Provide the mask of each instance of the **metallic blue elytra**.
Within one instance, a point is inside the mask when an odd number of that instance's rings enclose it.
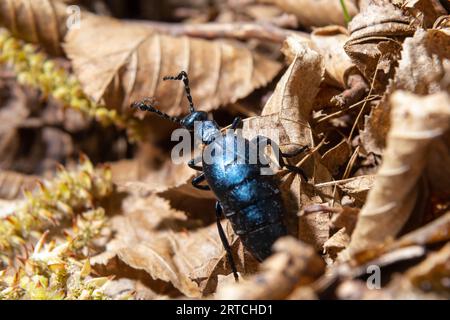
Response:
[[[208,152],[211,147],[216,151],[212,163],[202,162],[203,173],[208,184],[218,200],[226,216],[230,221],[234,231],[241,239],[244,245],[256,259],[262,261],[271,254],[271,247],[278,238],[287,234],[287,230],[283,223],[284,206],[279,189],[279,183],[274,175],[261,175],[261,163],[250,164],[249,155],[253,150],[250,141],[245,140],[244,154],[240,154],[237,145],[238,136],[228,134],[219,136],[207,145],[204,152]],[[258,233],[259,238],[251,234]],[[245,161],[238,161],[239,158]]]
[[[234,231],[241,239],[245,248],[257,259],[261,261],[270,256],[273,243],[282,236],[287,235],[287,229],[283,222],[283,216],[285,211],[278,181],[275,175],[261,175],[261,168],[267,165],[268,160],[265,156],[258,153],[258,144],[262,142],[266,145],[271,145],[270,139],[259,136],[254,140],[250,141],[239,136],[234,131],[240,123],[240,118],[235,118],[231,126],[232,134],[223,134],[215,121],[207,119],[207,114],[202,111],[195,111],[193,102],[190,93],[189,80],[185,71],[174,77],[164,77],[164,80],[180,80],[184,82],[190,113],[182,119],[170,116],[158,110],[145,100],[131,105],[142,110],[153,112],[162,117],[178,123],[193,133],[196,139],[201,140],[204,146],[202,157],[193,159],[188,164],[191,168],[203,172],[192,180],[193,186],[203,190],[212,190],[217,199],[216,206],[216,222],[221,240],[227,253],[227,257],[237,282],[238,279],[237,271],[229,244],[220,221],[222,214],[230,221]],[[290,154],[279,153],[279,165],[302,175],[306,179],[302,169],[284,163],[283,157],[296,156],[308,148],[303,147]],[[206,180],[207,185],[202,184]]]

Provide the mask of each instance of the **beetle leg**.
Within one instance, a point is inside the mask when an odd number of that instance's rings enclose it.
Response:
[[[201,190],[211,190],[209,186],[207,185],[200,185],[201,182],[205,181],[205,177],[203,173],[198,176],[194,177],[191,182],[194,187]]]
[[[303,170],[299,167],[293,166],[295,165],[290,165],[286,163],[284,157],[286,157],[280,150],[279,161],[279,163],[282,168],[285,168],[292,172],[297,173],[295,174],[300,174],[305,181],[308,181],[308,178]],[[290,157],[294,157],[296,155],[291,155]],[[298,151],[296,150],[295,150],[294,153]],[[300,151],[298,154],[301,153]]]
[[[290,153],[284,153],[280,151],[280,154],[285,158],[289,158],[294,157],[304,152],[309,150],[309,146],[305,145],[307,146],[302,146],[295,150]]]
[[[232,130],[235,130],[241,123],[241,118],[239,117],[235,117],[233,120],[231,127]]]
[[[203,157],[197,157],[192,159],[186,164],[191,168],[198,171],[203,171],[203,170],[202,166],[195,165],[200,162],[201,162],[202,158]]]
[[[297,173],[295,174],[300,174],[305,181],[307,182],[308,180],[308,178],[304,171],[299,167],[298,167],[291,165],[285,164],[283,159],[281,157],[280,159],[280,166],[285,168],[292,172]]]
[[[305,151],[309,150],[309,146],[303,146],[290,153],[284,153],[278,148],[279,155],[278,159],[280,167],[288,169],[290,171],[295,173],[300,174],[305,181],[309,181],[304,171],[299,167],[287,164],[284,159],[285,158],[289,158],[294,157],[300,154]],[[265,145],[269,145],[271,146],[273,151],[275,152],[274,146],[274,142],[269,138],[262,136],[256,136],[256,137],[252,139],[252,143],[257,143],[258,149],[261,142],[261,141],[265,142]]]
[[[226,251],[228,263],[230,264],[236,283],[239,279],[236,266],[232,253],[231,248],[227,239],[224,231],[222,226],[220,222],[223,212],[222,207],[219,201],[217,201],[216,204],[216,221],[219,234],[222,243]]]

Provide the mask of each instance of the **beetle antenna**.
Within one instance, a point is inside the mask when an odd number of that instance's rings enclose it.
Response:
[[[152,105],[146,98],[146,100],[135,102],[130,106],[133,108],[137,108],[143,111],[146,111],[155,113],[161,117],[177,123],[181,125],[181,122],[179,118],[170,116],[168,114],[164,113],[152,106]]]
[[[185,71],[181,71],[177,76],[167,76],[163,77],[163,80],[179,80],[183,81],[187,98],[189,102],[189,107],[190,113],[193,113],[195,111],[192,97],[190,91],[189,81],[187,73]]]

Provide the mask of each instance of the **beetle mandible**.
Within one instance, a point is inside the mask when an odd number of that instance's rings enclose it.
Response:
[[[190,92],[189,81],[187,73],[183,71],[176,76],[167,76],[162,80],[178,80],[183,81],[187,98],[189,103],[189,114],[181,119],[167,115],[154,107],[148,99],[133,103],[132,107],[155,113],[164,118],[179,124],[195,135],[204,145],[202,156],[194,158],[187,163],[189,167],[202,173],[192,179],[192,186],[202,190],[212,190],[217,199],[216,206],[216,221],[219,235],[227,254],[227,258],[236,281],[238,281],[237,269],[233,258],[231,249],[220,221],[223,214],[228,218],[234,231],[240,238],[244,246],[257,260],[262,261],[270,255],[273,243],[279,238],[288,234],[287,229],[283,221],[283,216],[285,211],[278,180],[275,175],[261,175],[262,163],[268,163],[264,155],[259,153],[258,147],[262,144],[274,146],[274,142],[270,138],[258,136],[250,141],[241,137],[246,148],[241,149],[237,147],[239,137],[235,134],[222,134],[218,125],[214,120],[208,119],[208,114],[203,111],[196,111]],[[283,159],[296,156],[307,150],[309,146],[303,146],[289,154],[283,153],[278,149],[278,158],[279,166],[299,174],[306,180],[306,176],[300,168],[287,164]],[[241,123],[241,119],[237,117],[232,121],[231,130],[236,130]],[[212,147],[213,161],[204,161],[205,152],[210,151]],[[256,152],[260,156],[255,163],[250,163],[249,159],[252,152]]]

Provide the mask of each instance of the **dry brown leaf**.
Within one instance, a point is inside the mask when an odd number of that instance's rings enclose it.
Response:
[[[450,123],[450,102],[447,93],[438,93],[430,96],[422,97],[399,91],[392,96],[393,109],[391,115],[392,125],[388,135],[388,143],[384,155],[383,163],[379,170],[373,187],[369,193],[366,203],[362,209],[348,249],[350,254],[354,254],[359,251],[379,244],[390,238],[395,237],[407,221],[415,205],[418,194],[418,180],[426,163],[431,143],[438,138],[447,130]]]
[[[357,280],[349,280],[345,281],[337,288],[336,292],[338,299],[353,300],[434,300],[442,298],[435,294],[427,294],[415,288],[409,281],[405,281],[405,278],[398,276],[386,287],[385,287],[380,290],[375,290],[368,287],[365,281]]]
[[[162,81],[162,77],[168,75],[177,75],[182,69],[189,73],[192,96],[200,109],[208,111],[246,96],[255,89],[266,84],[279,72],[281,65],[258,54],[252,52],[244,46],[222,40],[210,41],[193,38],[159,35],[137,25],[99,17],[89,17],[82,20],[80,29],[71,29],[67,36],[64,48],[86,93],[96,101],[104,99],[106,104],[112,107],[128,109],[131,102],[152,96],[158,99],[158,107],[163,111],[172,115],[179,115],[188,111],[183,85],[173,81]]]
[[[311,35],[311,40],[314,46],[323,57],[327,74],[330,79],[332,84],[336,84],[344,88],[346,87],[348,82],[347,80],[350,73],[356,68],[344,50],[344,46],[348,39],[348,33],[345,28],[337,26],[329,26],[315,29]]]
[[[416,94],[423,95],[434,93],[441,90],[446,91],[450,91],[450,80],[447,79],[450,72],[450,32],[448,29],[436,30],[426,30],[419,29],[414,35],[414,37],[406,39],[403,46],[402,56],[393,81],[388,88],[382,100],[372,111],[370,115],[366,120],[364,130],[361,134],[362,144],[367,151],[381,154],[384,147],[387,133],[389,129],[389,116],[391,107],[389,98],[395,90],[405,90]]]
[[[191,181],[196,174],[196,172],[185,164],[174,164],[170,158],[163,157],[163,164],[154,168],[150,168],[146,162],[146,157],[137,156],[132,160],[124,160],[117,162],[111,163],[113,175],[113,180],[116,184],[121,192],[136,194],[145,197],[152,194],[156,194],[169,201],[172,208],[186,212],[191,219],[199,219],[207,223],[212,223],[214,214],[214,203],[215,199],[214,194],[210,191],[199,190],[193,187]]]
[[[113,217],[112,222],[112,228],[116,235],[114,240],[108,244],[107,251],[91,261],[92,265],[108,265],[109,261],[116,258],[136,271],[142,270],[149,274],[154,280],[159,280],[170,283],[183,294],[189,297],[200,297],[206,289],[210,289],[212,285],[206,283],[212,281],[211,277],[216,277],[220,274],[227,274],[231,272],[229,267],[226,263],[223,246],[220,240],[216,224],[203,227],[203,222],[187,217],[185,213],[171,208],[168,201],[154,195],[143,197],[136,195],[130,195],[122,201],[124,215]],[[224,222],[223,225],[229,242],[233,244],[237,238],[228,222]],[[244,270],[242,256],[234,254],[239,270]],[[218,268],[221,263],[222,267]]]
[[[280,130],[280,147],[283,152],[289,152],[294,150],[300,146],[313,145],[311,128],[308,122],[311,118],[312,104],[319,90],[319,86],[324,76],[324,66],[321,56],[301,43],[298,43],[295,49],[295,58],[288,69],[278,83],[274,92],[264,107],[260,118],[255,118],[259,123],[255,126],[250,120],[246,122],[249,128],[276,129]],[[267,127],[268,123],[261,124],[262,118],[267,118],[271,120],[271,127]]]
[[[450,239],[450,212],[447,213],[426,225],[418,229],[404,235],[394,242],[387,245],[385,250],[392,250],[398,248],[414,245],[431,245],[442,242],[449,241]]]
[[[306,27],[323,26],[333,24],[345,26],[346,24],[342,7],[339,0],[261,0],[259,2],[275,4],[285,11],[294,14],[297,18],[300,24]],[[349,14],[352,17],[358,12],[357,1],[350,0],[346,0],[345,4]]]
[[[450,162],[450,131],[448,131],[442,138],[435,142],[433,148],[434,152],[430,154],[429,159],[427,164],[426,173],[430,187],[430,188],[434,194],[441,195],[445,199],[446,197],[449,198],[450,192],[450,166],[448,165]]]
[[[174,164],[170,159],[166,159],[161,167],[156,169],[147,168],[138,158],[133,160],[124,160],[117,162],[111,164],[114,182],[123,190],[130,191],[137,191],[142,194],[161,193],[168,191],[173,191],[188,196],[199,198],[211,198],[210,193],[196,189],[191,185],[191,179],[196,175],[195,171],[187,166],[187,164]]]
[[[344,45],[348,39],[348,34],[346,29],[340,26],[328,26],[326,27],[318,28],[313,31],[310,38],[307,38],[293,35],[288,37],[283,44],[282,51],[288,61],[291,63],[295,57],[299,44],[305,44],[322,55],[326,72],[325,75],[325,82],[331,85],[343,88],[347,87],[347,81],[348,77],[356,68],[344,50]]]
[[[350,106],[359,101],[368,90],[368,85],[358,69],[353,63],[345,51],[344,46],[348,39],[348,33],[346,29],[340,26],[329,26],[318,28],[313,31],[310,38],[295,36],[289,36],[283,44],[282,51],[290,63],[294,58],[299,46],[306,45],[320,54],[323,58],[325,69],[324,81],[321,85],[321,90],[314,103],[314,110],[319,110],[324,108],[335,107],[341,108]],[[340,90],[336,91],[339,87],[345,91]],[[334,91],[333,95],[329,96]]]
[[[372,187],[375,179],[375,175],[361,175],[363,176],[358,176],[340,181],[337,185],[342,191],[353,199],[358,207],[362,207],[366,200],[368,192]]]
[[[302,286],[293,290],[286,298],[288,300],[318,300],[318,297],[314,289],[310,287],[306,286]]]
[[[327,262],[330,263],[334,261],[337,257],[338,253],[343,250],[349,245],[351,236],[357,221],[359,212],[360,210],[357,208],[353,208],[344,206],[332,217],[331,224],[331,230],[337,230],[324,244],[324,252],[327,258]]]
[[[424,247],[432,247],[450,240],[450,211],[449,212],[424,226],[406,234],[393,241],[388,241],[376,248],[369,248],[358,253],[349,260],[347,266],[344,265],[342,272],[346,274],[350,273],[356,276],[363,274],[366,267],[372,264],[377,260],[388,261],[396,261],[400,258],[405,257],[404,252],[407,252],[406,257],[411,256],[408,252],[422,254]],[[410,251],[397,251],[403,248],[417,248]],[[350,219],[344,223],[352,224],[356,222]],[[339,261],[346,257],[343,255],[338,257]],[[387,259],[383,256],[393,252],[397,252],[387,256]],[[339,220],[341,217],[338,215],[334,217]],[[337,221],[336,222],[338,226],[341,223]],[[349,216],[343,215],[344,218]]]
[[[355,227],[358,217],[360,209],[344,206],[340,208],[336,215],[334,215],[331,221],[332,227],[332,228],[336,229],[340,229],[345,228],[347,233],[350,235],[353,231]]]
[[[447,12],[440,2],[439,0],[404,0],[401,6],[410,10],[417,15],[418,18],[423,19],[425,27],[431,28],[438,17],[442,16],[447,14]]]
[[[234,276],[230,272],[230,266],[229,266],[225,251],[224,250],[221,256],[211,259],[208,262],[197,268],[190,274],[190,278],[197,282],[202,293],[205,296],[212,294],[219,288],[225,284],[235,282]],[[234,237],[234,241],[230,245],[232,249],[236,264],[236,268],[241,274],[240,281],[246,281],[246,275],[256,272],[259,265],[259,263],[243,246],[242,242],[236,237]],[[227,228],[230,228],[230,224],[226,224]]]
[[[389,80],[394,74],[396,62],[399,57],[402,47],[401,43],[404,38],[413,35],[415,28],[413,23],[414,18],[405,11],[384,0],[371,2],[350,22],[349,27],[351,34],[349,39],[344,48],[346,52],[364,76],[368,79],[369,83],[373,83],[373,89],[375,93],[383,91]]]
[[[406,272],[405,277],[416,287],[426,292],[432,292],[438,294],[442,294],[445,298],[449,299],[450,297],[449,283],[448,282],[450,274],[450,243],[448,243],[437,252],[434,252],[429,255],[426,260],[411,268]]]
[[[347,248],[350,241],[350,235],[345,228],[341,228],[335,233],[325,242],[323,246],[327,264],[332,264],[337,257],[339,252]]]
[[[327,168],[332,175],[338,174],[339,170],[342,165],[346,164],[351,155],[351,148],[345,138],[341,142],[336,145],[325,152],[322,156],[321,161]]]
[[[235,299],[239,300],[254,299],[282,299],[289,295],[295,287],[309,284],[323,273],[324,269],[324,262],[315,252],[313,248],[291,237],[285,237],[278,240],[274,245],[274,254],[262,263],[258,273],[250,277],[241,283],[228,285],[220,288],[214,297],[217,299]]]
[[[167,295],[161,295],[156,293],[145,285],[142,281],[138,280],[121,277],[121,278],[108,281],[103,288],[105,294],[109,297],[114,300],[121,300],[133,298],[137,300],[159,300],[168,299],[171,297]]]
[[[319,111],[323,109],[330,109],[335,107],[335,106],[332,101],[333,98],[338,95],[342,92],[342,90],[330,85],[321,85],[320,91],[319,92],[316,97],[315,101],[313,104],[314,111]],[[321,129],[319,132],[322,132],[326,130],[326,128],[315,127]]]
[[[436,252],[432,252],[420,263],[399,274],[394,274],[391,281],[380,290],[370,290],[365,283],[349,280],[343,282],[337,290],[337,294],[340,299],[428,299],[448,299],[449,295],[447,280],[450,273],[449,265],[450,257],[450,247],[448,243]],[[377,265],[381,267],[391,266],[390,265],[419,257],[423,255],[424,251],[420,246],[412,246],[401,249],[397,249],[354,269],[347,269],[355,276],[366,273],[366,268],[370,265]]]
[[[16,36],[23,39],[28,42],[37,43],[43,46],[49,53],[57,55],[62,53],[61,43],[67,30],[67,23],[70,12],[67,11],[67,6],[58,1],[42,0],[0,0],[0,25],[6,27]]]
[[[376,256],[363,260],[359,261],[356,259],[351,261],[347,264],[339,264],[337,267],[337,273],[341,275],[341,276],[354,278],[359,277],[367,273],[368,268],[374,265],[382,268],[424,257],[426,253],[425,247],[413,245],[411,246],[400,248],[385,252]],[[369,256],[371,254],[370,250],[366,250]]]

